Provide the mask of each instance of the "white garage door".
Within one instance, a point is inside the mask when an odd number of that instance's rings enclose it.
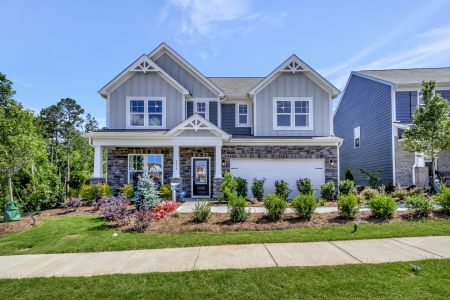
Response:
[[[248,196],[251,197],[251,184],[254,178],[263,179],[261,178],[266,178],[265,186],[265,194],[274,192],[275,188],[274,184],[276,180],[283,180],[287,181],[292,192],[289,197],[290,198],[294,197],[298,192],[296,186],[296,179],[308,177],[307,178],[311,179],[315,192],[316,197],[319,197],[320,186],[325,180],[324,159],[231,159],[230,161],[231,173],[236,177],[241,177],[246,179],[248,183]]]

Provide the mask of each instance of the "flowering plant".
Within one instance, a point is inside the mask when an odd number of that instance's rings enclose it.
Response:
[[[173,211],[177,208],[177,205],[175,201],[164,201],[160,203],[157,206],[151,210],[151,213],[156,220],[159,220],[163,218],[169,213]]]

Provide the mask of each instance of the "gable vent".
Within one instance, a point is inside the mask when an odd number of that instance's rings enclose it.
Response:
[[[284,67],[282,71],[285,72],[290,72],[294,73],[302,71],[304,71],[304,69],[295,61],[291,61],[288,65]]]
[[[144,73],[148,72],[152,72],[157,71],[148,61],[142,61],[132,69],[132,71],[139,72],[144,72]]]

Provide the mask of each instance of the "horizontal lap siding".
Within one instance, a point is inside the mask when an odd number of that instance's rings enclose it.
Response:
[[[383,171],[381,177],[382,183],[387,184],[393,182],[392,174],[393,170],[392,155],[392,130],[391,107],[391,88],[390,86],[355,75],[352,75],[334,118],[334,129],[336,136],[342,138],[343,142],[340,148],[340,173],[342,179],[347,168],[351,171],[355,178],[356,183],[360,185],[368,185],[367,177],[360,172],[361,168],[372,173],[380,167]],[[354,150],[354,129],[360,125],[360,148]]]
[[[126,102],[126,97],[166,97],[166,110],[167,114],[166,119],[166,125],[168,129],[173,127],[182,121],[182,94],[160,76],[156,73],[136,73],[128,79],[110,94],[110,129],[126,129],[126,115],[127,111]]]
[[[300,73],[290,74],[292,73],[283,73],[275,79],[256,95],[256,132],[258,136],[330,136],[330,105],[329,94],[326,92],[304,74]],[[313,130],[273,130],[273,97],[313,97]]]
[[[222,129],[228,133],[234,135],[251,135],[251,127],[236,127],[235,124],[236,119],[235,110],[235,105],[234,103],[232,104],[222,104],[221,108],[222,112]]]

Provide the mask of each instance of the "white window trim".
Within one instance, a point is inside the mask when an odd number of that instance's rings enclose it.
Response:
[[[166,127],[166,97],[155,97],[150,96],[146,97],[126,97],[126,128],[129,129],[165,129]],[[149,126],[148,123],[148,101],[151,100],[161,100],[163,105],[162,112],[162,122],[161,126]],[[130,119],[131,121],[130,114],[131,116],[130,109],[130,104],[131,100],[143,100],[144,102],[144,125],[142,126],[134,126],[130,124]]]
[[[354,128],[354,132],[353,145],[354,149],[359,149],[361,146],[361,135],[360,126],[358,126]],[[358,147],[356,147],[356,139],[359,139],[359,143]]]
[[[205,103],[205,119],[208,120],[209,120],[209,102],[212,100],[208,99],[193,99],[193,114],[199,113],[197,111],[197,103]]]
[[[313,97],[275,97],[273,99],[273,108],[272,112],[273,122],[273,130],[313,130]],[[309,126],[295,126],[295,101],[309,101]],[[277,101],[291,101],[290,126],[277,126]]]
[[[128,154],[128,164],[127,175],[128,183],[132,182],[131,181],[131,173],[135,173],[142,172],[144,171],[130,171],[130,164],[131,160],[130,158],[134,156],[143,156],[144,158],[144,167],[148,162],[148,156],[159,156],[161,157],[162,167],[162,173],[161,177],[162,177],[161,185],[164,184],[164,155],[162,154]]]
[[[246,102],[236,102],[235,105],[235,127],[250,127],[250,103]],[[239,121],[240,112],[239,114],[239,105],[246,105],[247,107],[247,123],[243,124],[242,125]]]

